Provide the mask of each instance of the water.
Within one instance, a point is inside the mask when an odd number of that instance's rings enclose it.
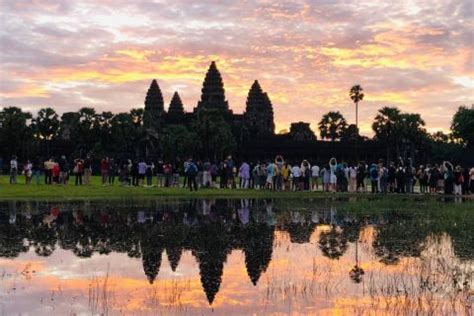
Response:
[[[413,203],[413,209],[397,211],[389,207],[373,210],[370,203],[330,200],[144,200],[140,201],[56,202],[0,202],[0,315],[47,315],[81,314],[174,315],[283,315],[345,314],[349,315],[438,314],[469,314],[473,312],[474,241],[472,232],[474,220],[473,204],[467,201],[461,206],[439,203],[440,207],[420,207]]]

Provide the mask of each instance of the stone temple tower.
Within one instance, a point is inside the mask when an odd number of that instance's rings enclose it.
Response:
[[[246,104],[246,109],[244,116],[245,124],[251,136],[261,136],[274,134],[275,127],[274,122],[273,106],[267,94],[262,89],[258,81],[256,79],[249,91]]]
[[[144,116],[143,121],[145,129],[156,131],[158,131],[161,126],[161,123],[164,112],[164,105],[163,96],[160,88],[156,80],[154,79],[151,84],[147,92],[145,101]]]
[[[212,109],[221,110],[224,112],[230,112],[229,109],[228,103],[225,99],[225,92],[223,83],[221,75],[219,71],[216,66],[216,62],[212,61],[204,80],[202,89],[201,100],[199,101],[195,110],[206,109]]]

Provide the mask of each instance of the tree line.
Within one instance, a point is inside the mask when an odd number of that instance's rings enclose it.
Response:
[[[117,157],[139,157],[144,155],[143,149],[150,140],[150,136],[143,124],[144,109],[133,109],[128,112],[114,114],[108,110],[100,113],[91,107],[85,107],[75,112],[66,112],[60,116],[55,110],[49,107],[40,109],[35,115],[18,107],[5,107],[0,112],[0,156],[7,158],[13,155],[25,158],[38,156],[45,157],[67,154],[82,156],[89,154],[100,156],[107,155]],[[419,114],[402,112],[397,107],[384,107],[379,110],[372,123],[374,134],[372,139],[360,136],[356,125],[349,123],[339,111],[332,111],[323,115],[318,125],[320,139],[336,142],[359,142],[374,141],[383,143],[387,151],[387,157],[400,156],[414,156],[420,151],[430,154],[433,159],[465,159],[466,149],[470,153],[474,147],[474,107],[460,106],[453,117],[450,132],[446,133],[439,131],[433,134],[427,132],[424,121]],[[238,137],[222,116],[212,111],[201,111],[190,125],[166,125],[160,130],[158,143],[164,160],[172,160],[181,157],[208,155],[220,157],[227,153],[238,153],[240,146],[246,140]]]

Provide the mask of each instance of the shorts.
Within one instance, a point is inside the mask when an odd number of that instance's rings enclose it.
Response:
[[[270,184],[273,184],[273,177],[270,175],[268,175],[266,179],[266,182]]]
[[[337,183],[337,179],[336,175],[331,175],[330,180],[330,184],[335,184]]]

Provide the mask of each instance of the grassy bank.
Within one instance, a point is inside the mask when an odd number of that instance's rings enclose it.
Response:
[[[89,199],[111,199],[134,198],[277,198],[288,199],[327,198],[331,197],[335,198],[365,196],[377,200],[381,200],[380,195],[362,194],[335,193],[317,192],[277,192],[264,190],[216,189],[201,189],[196,192],[191,192],[187,189],[179,188],[135,187],[125,187],[121,186],[116,182],[114,186],[102,186],[100,182],[100,177],[92,177],[92,183],[88,186],[76,186],[73,184],[68,184],[67,186],[57,185],[32,184],[28,186],[24,184],[24,177],[18,177],[19,183],[15,185],[10,185],[8,176],[2,175],[0,178],[0,200],[23,199],[41,199],[56,200]],[[384,195],[383,200],[397,201],[412,200],[435,201],[440,196],[420,195],[415,195]]]

